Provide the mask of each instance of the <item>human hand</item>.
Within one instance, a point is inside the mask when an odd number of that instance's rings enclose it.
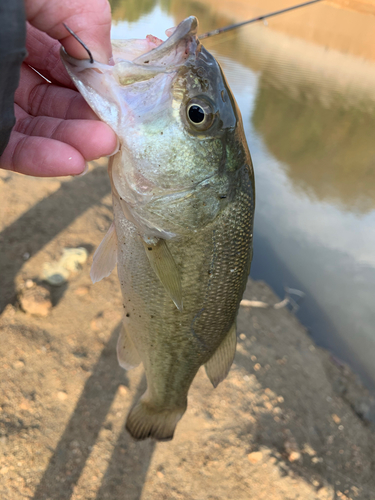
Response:
[[[117,138],[109,126],[101,122],[76,90],[60,60],[59,51],[61,46],[59,40],[69,54],[76,58],[87,58],[87,54],[83,47],[68,33],[62,23],[66,23],[88,46],[96,60],[107,63],[111,56],[110,32],[111,22],[110,7],[107,0],[64,0],[25,0],[26,16],[28,20],[26,46],[28,54],[21,68],[20,84],[15,94],[15,109],[16,123],[12,131],[9,142],[0,158],[0,167],[29,175],[44,176],[77,175],[84,170],[86,161],[112,154],[117,149]],[[49,83],[35,72],[30,66],[34,68],[52,82]]]

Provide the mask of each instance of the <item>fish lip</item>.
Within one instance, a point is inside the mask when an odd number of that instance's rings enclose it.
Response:
[[[136,64],[146,64],[147,58],[151,57],[155,57],[155,55],[162,55],[168,53],[175,46],[179,43],[185,38],[192,37],[196,39],[198,45],[199,45],[199,41],[197,37],[198,19],[194,16],[190,16],[182,21],[176,28],[169,38],[168,37],[162,44],[148,52],[136,58],[132,62]]]
[[[103,73],[105,68],[112,68],[113,66],[106,65],[102,63],[97,62],[96,60],[90,61],[90,59],[77,59],[72,56],[68,54],[63,46],[61,46],[60,51],[60,56],[64,64],[68,67],[77,71],[81,71],[87,69],[92,69],[98,72]]]

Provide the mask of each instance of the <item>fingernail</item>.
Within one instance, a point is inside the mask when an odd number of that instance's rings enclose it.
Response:
[[[108,156],[112,156],[114,155],[119,151],[120,147],[120,143],[118,138],[117,137],[117,142],[115,150]]]
[[[83,171],[79,174],[74,177],[81,177],[85,175],[88,172],[89,166],[87,162],[85,163],[85,167]]]

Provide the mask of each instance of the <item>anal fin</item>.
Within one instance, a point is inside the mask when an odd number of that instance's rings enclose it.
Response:
[[[90,276],[93,284],[110,275],[117,263],[117,250],[118,244],[116,231],[113,221],[106,234],[94,254],[93,261],[90,272]]]
[[[183,305],[181,282],[179,270],[169,249],[165,240],[159,239],[156,244],[151,244],[147,243],[142,240],[145,250],[151,266],[155,272],[165,289],[176,306],[178,310],[182,311]]]
[[[121,367],[127,370],[134,368],[140,364],[141,359],[132,340],[130,336],[126,330],[124,324],[122,324],[120,333],[119,338],[117,344],[117,353],[118,361]]]
[[[236,332],[236,324],[234,322],[227,335],[209,360],[205,365],[206,374],[214,387],[215,389],[219,383],[225,379],[233,362],[236,350],[237,339]]]

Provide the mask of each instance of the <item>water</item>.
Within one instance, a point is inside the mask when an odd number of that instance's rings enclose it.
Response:
[[[220,61],[240,108],[255,169],[257,202],[254,235],[254,257],[251,274],[254,279],[264,279],[283,298],[285,285],[305,291],[306,296],[297,314],[318,344],[331,350],[336,356],[350,364],[370,387],[375,388],[375,144],[373,137],[375,128],[375,63],[358,57],[361,48],[349,46],[347,52],[342,38],[330,35],[333,42],[329,48],[310,39],[292,38],[277,19],[267,26],[258,24],[205,41],[205,45]],[[236,20],[228,15],[225,1],[219,2],[214,11],[209,2],[156,1],[152,0],[132,1],[112,0],[114,21],[112,38],[143,38],[149,33],[165,39],[164,31],[189,15],[196,15],[201,23],[201,32],[227,25]],[[255,2],[254,15],[265,12],[261,2],[257,11]],[[350,21],[350,13],[342,13],[342,19]],[[298,14],[300,21],[307,15],[302,10]]]

